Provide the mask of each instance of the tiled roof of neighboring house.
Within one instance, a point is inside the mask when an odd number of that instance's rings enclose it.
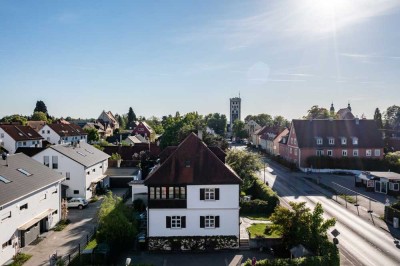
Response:
[[[53,149],[86,167],[92,166],[102,161],[107,160],[110,156],[102,151],[96,148],[91,145],[84,142],[80,142],[79,144],[75,145],[55,145],[48,148]]]
[[[161,152],[159,156],[161,165],[175,150],[176,150],[178,146],[168,146]],[[209,150],[210,149],[224,164],[225,162],[226,153],[223,150],[216,146],[208,146]]]
[[[341,108],[343,109],[338,110],[337,114],[340,120],[341,119],[355,119],[355,117],[352,113],[348,108]]]
[[[44,147],[31,147],[33,148],[25,147],[18,147],[15,153],[22,153],[30,157],[31,157],[46,149],[45,145]]]
[[[278,129],[280,128],[276,127],[265,126],[260,129],[255,131],[254,134],[257,135],[261,135],[265,134],[270,133],[278,134],[280,130]]]
[[[45,121],[27,121],[27,125],[31,127],[37,132],[39,132],[43,126],[47,124],[47,122]]]
[[[154,129],[153,131],[152,127],[151,127],[147,124],[148,123],[144,121],[140,121],[139,124],[139,125],[142,124],[143,124],[143,125],[149,132],[154,133]]]
[[[28,126],[16,125],[0,125],[0,129],[1,128],[12,138],[16,141],[37,140],[43,139],[43,137],[39,134],[32,128]]]
[[[116,153],[120,154],[123,160],[132,160],[135,153],[139,154],[142,151],[148,151],[149,149],[149,144],[145,143],[146,144],[140,144],[140,143],[133,146],[104,146],[104,150],[103,151],[108,154],[111,155],[114,153]],[[155,144],[151,143],[150,146],[150,154],[155,157],[158,157],[160,153],[160,147]]]
[[[298,145],[300,148],[311,147],[350,147],[369,148],[373,147],[378,148],[383,148],[383,142],[381,133],[379,132],[375,120],[361,120],[355,119],[353,120],[293,120],[293,124],[297,139]],[[323,145],[317,145],[316,140],[317,136],[323,138]],[[347,145],[342,145],[339,137],[347,137]],[[351,139],[352,136],[358,138],[358,144],[353,146]],[[328,138],[335,138],[334,145],[329,145]]]
[[[88,135],[87,134],[82,128],[77,125],[73,124],[49,124],[48,126],[57,133],[57,134],[62,137],[69,136]]]
[[[89,128],[98,130],[100,132],[104,132],[104,125],[102,123],[98,122],[89,122],[85,123],[82,127],[83,128]]]
[[[115,117],[112,113],[111,111],[107,111],[106,113],[110,120],[114,123],[118,122],[117,121]]]
[[[24,154],[20,153],[8,156],[7,161],[0,158],[0,176],[3,177],[0,181],[0,206],[24,196],[52,184],[59,182],[65,178],[60,174],[47,167]],[[22,169],[31,175],[26,175],[17,169]],[[5,182],[1,180],[7,180],[11,182]]]
[[[195,134],[191,133],[164,162],[147,177],[144,182],[147,185],[182,185],[229,184],[239,184],[243,182],[238,175],[229,167],[220,160]]]

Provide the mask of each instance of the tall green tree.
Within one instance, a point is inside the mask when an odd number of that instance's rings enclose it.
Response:
[[[156,134],[162,134],[164,133],[164,129],[162,125],[162,123],[160,119],[154,116],[152,116],[146,120],[146,123],[154,130]]]
[[[85,132],[88,133],[88,142],[92,143],[93,142],[99,141],[100,137],[99,136],[98,130],[94,128],[88,128],[90,129],[85,129]]]
[[[132,107],[130,107],[128,112],[127,123],[127,128],[132,127],[133,129],[133,122],[136,121],[137,121],[136,115],[133,110]]]
[[[382,115],[378,107],[377,109],[376,107],[374,115],[374,119],[376,123],[378,128],[381,129],[383,128]]]
[[[226,162],[239,176],[243,181],[241,188],[242,192],[248,190],[253,184],[256,177],[257,172],[262,169],[263,165],[261,158],[258,154],[242,150],[236,149],[232,149],[227,152]]]
[[[119,125],[119,127],[122,129],[126,129],[126,117],[125,117],[122,115],[117,115],[116,114]]]
[[[400,106],[394,105],[389,107],[388,107],[385,113],[384,112],[384,117],[386,121],[386,124],[388,128],[393,128],[399,124],[400,122]]]
[[[256,123],[262,127],[267,126],[271,126],[273,125],[273,121],[272,116],[268,114],[262,113],[263,114],[254,115],[250,115],[246,116],[245,121],[246,122],[250,121],[251,120],[255,121]]]
[[[34,112],[32,116],[31,115],[31,120],[34,121],[46,121],[47,123],[47,117],[45,113],[43,112]]]
[[[232,130],[235,137],[240,138],[246,138],[248,137],[248,133],[245,129],[245,124],[244,122],[239,120],[235,120],[233,124]]]
[[[273,126],[280,129],[281,130],[283,130],[285,128],[289,128],[290,126],[290,122],[287,120],[282,116],[275,116],[273,120]]]
[[[329,112],[326,108],[320,107],[318,105],[314,105],[307,111],[307,115],[302,118],[307,119],[326,119],[330,117],[330,113]]]
[[[36,106],[35,107],[34,112],[42,112],[46,114],[48,117],[48,112],[47,108],[45,104],[42,100],[40,100],[36,102]]]
[[[305,246],[318,255],[321,255],[321,249],[328,239],[327,232],[330,227],[334,226],[336,222],[335,218],[324,220],[323,215],[324,212],[321,204],[317,203],[313,211],[312,211],[307,207],[305,202],[296,203],[294,202],[289,202],[291,210],[281,206],[276,207],[275,211],[270,218],[271,222],[273,222],[273,228],[281,233],[283,243],[287,249],[289,249],[296,245],[301,244]]]
[[[208,114],[210,115],[206,116],[206,120],[207,126],[215,131],[215,133],[221,136],[224,136],[226,132],[227,122],[227,117],[223,114],[217,113],[213,113],[215,114]]]

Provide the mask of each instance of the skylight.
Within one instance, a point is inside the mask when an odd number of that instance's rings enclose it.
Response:
[[[95,154],[93,152],[86,149],[84,150],[91,154]]]
[[[31,176],[32,174],[21,168],[16,169],[21,173],[27,176]]]
[[[2,176],[0,176],[0,181],[4,182],[6,184],[11,182],[11,181]]]
[[[30,133],[26,133],[29,135],[27,136],[32,136],[32,134]]]
[[[82,156],[86,157],[86,155],[79,151],[75,151]]]
[[[21,133],[17,133],[21,136],[23,136],[23,134]]]

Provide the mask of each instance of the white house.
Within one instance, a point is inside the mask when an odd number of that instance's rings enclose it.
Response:
[[[111,128],[111,135],[114,130],[119,128],[119,124],[117,120],[114,116],[111,111],[107,111],[107,113],[104,109],[98,118],[98,121],[104,125],[106,127],[109,125]]]
[[[233,238],[234,242],[229,248],[237,248],[239,240],[239,203],[240,185],[242,181],[234,171],[230,168],[205,145],[196,135],[191,133],[162,164],[151,172],[144,182],[148,189],[148,229],[149,249],[151,250],[160,237],[201,237],[220,236]]]
[[[66,124],[60,123],[58,124],[51,124],[45,125],[39,130],[39,134],[46,140],[52,144],[64,144],[78,142],[83,142],[81,141],[87,142],[87,134],[82,128],[77,125],[73,124]]]
[[[258,123],[253,120],[250,120],[246,122],[245,125],[244,129],[247,131],[250,141],[251,140],[253,133],[261,129],[262,128]]]
[[[32,157],[37,161],[62,174],[65,178],[63,185],[67,185],[66,197],[82,197],[89,200],[95,192],[97,184],[105,178],[105,173],[108,167],[108,161],[109,155],[84,142],[73,145],[54,145],[38,153]]]
[[[61,202],[60,191],[61,183],[64,177],[56,172],[46,167],[27,156],[20,153],[2,158],[0,158],[0,257],[0,265],[4,264],[12,258],[19,250],[32,242],[42,233],[50,229],[60,221],[61,214],[60,208]]]
[[[7,150],[9,154],[14,154],[18,147],[42,147],[42,137],[32,128],[28,126],[16,125],[0,125],[0,146]]]

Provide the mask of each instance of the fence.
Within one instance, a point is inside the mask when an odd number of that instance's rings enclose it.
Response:
[[[63,265],[67,266],[68,265],[77,258],[79,259],[83,251],[88,244],[95,235],[96,233],[96,227],[95,227],[85,236],[81,238],[81,239],[75,248],[73,248],[65,255],[58,256],[54,256],[54,253],[50,258],[50,266],[56,265],[59,266]],[[58,259],[54,259],[52,258],[57,258]]]

